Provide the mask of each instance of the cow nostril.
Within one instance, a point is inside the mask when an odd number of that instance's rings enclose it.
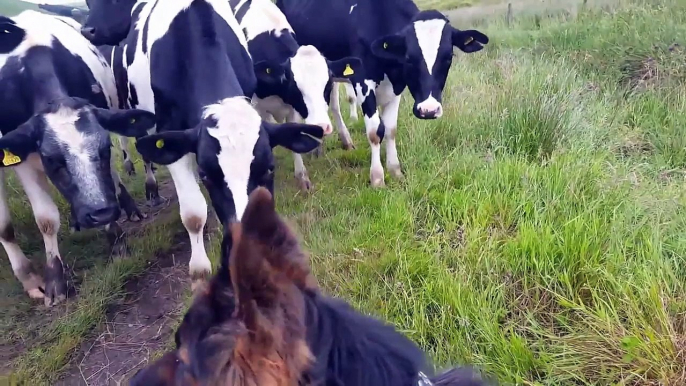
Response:
[[[320,127],[322,127],[325,137],[326,136],[331,134],[333,130],[331,124],[319,124]]]
[[[96,30],[95,27],[83,27],[81,30],[82,35],[87,38],[93,38],[95,35]]]
[[[107,224],[115,220],[118,216],[118,207],[104,207],[106,208],[101,208],[93,211],[87,214],[88,218],[95,226]]]

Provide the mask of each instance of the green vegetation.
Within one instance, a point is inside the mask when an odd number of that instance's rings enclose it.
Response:
[[[327,140],[327,151],[322,158],[305,157],[315,191],[310,196],[299,193],[293,179],[291,154],[278,150],[277,207],[299,230],[321,285],[330,293],[347,299],[362,310],[389,321],[424,347],[440,367],[469,362],[497,376],[503,384],[538,385],[686,385],[686,227],[683,185],[686,162],[686,4],[680,0],[650,1],[620,1],[587,10],[517,15],[511,28],[505,27],[502,13],[477,20],[492,41],[481,54],[457,55],[444,96],[445,117],[437,121],[420,121],[411,116],[409,95],[404,100],[398,127],[399,153],[406,179],[399,182],[387,177],[387,188],[378,191],[368,186],[369,150],[361,122],[351,125],[357,150],[341,151],[336,135]],[[173,234],[184,232],[176,212],[159,219],[134,241],[134,258],[106,265],[106,239],[94,231],[70,236],[63,225],[60,249],[80,278],[78,300],[49,312],[24,296],[5,259],[0,259],[0,326],[9,343],[23,342],[24,351],[17,363],[19,374],[41,384],[57,376],[92,328],[102,322],[108,306],[119,301],[124,281],[144,271],[146,261],[170,247]],[[11,193],[14,223],[27,254],[38,264],[44,261],[42,243],[24,195]],[[127,182],[136,198],[143,198],[141,176]],[[209,254],[216,260],[219,244],[209,244]],[[11,179],[9,192],[20,190]]]
[[[686,330],[686,226],[684,215],[683,175],[686,164],[686,53],[686,4],[670,0],[666,3],[634,2],[578,14],[518,19],[510,30],[499,20],[485,25],[492,42],[483,53],[460,56],[453,68],[444,100],[448,110],[440,121],[421,122],[411,117],[409,99],[405,98],[399,123],[399,153],[407,179],[377,191],[368,187],[369,150],[359,124],[355,127],[357,151],[339,151],[336,137],[328,141],[327,157],[306,161],[317,193],[310,197],[299,196],[286,169],[291,160],[286,154],[280,158],[282,186],[276,203],[297,224],[320,281],[329,292],[344,297],[362,309],[390,321],[422,345],[441,366],[470,361],[497,375],[504,384],[545,385],[685,384],[686,359],[683,346]]]

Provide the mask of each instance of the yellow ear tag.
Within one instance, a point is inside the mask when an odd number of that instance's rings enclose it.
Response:
[[[383,43],[383,48],[386,49],[388,48],[388,43],[386,42]]]
[[[158,139],[156,142],[156,147],[160,149],[163,148],[164,144],[164,140],[162,139]]]
[[[270,74],[271,72],[271,68],[267,68],[266,71],[267,74]]]
[[[3,165],[8,166],[20,163],[21,161],[20,157],[17,156],[5,149],[3,149],[4,155],[3,162],[2,160]]]
[[[343,72],[344,77],[345,76],[349,76],[354,74],[354,72],[350,65],[351,64],[346,64],[346,66]]]
[[[465,44],[465,45],[470,43],[475,40],[474,39],[474,38],[470,36],[470,37],[467,38],[464,44]]]

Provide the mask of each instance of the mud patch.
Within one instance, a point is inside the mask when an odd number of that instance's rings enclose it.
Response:
[[[143,277],[126,285],[128,298],[108,315],[108,319],[102,331],[96,338],[85,343],[81,348],[81,353],[75,362],[75,367],[64,380],[60,381],[56,385],[116,385],[123,384],[140,368],[145,365],[152,355],[166,346],[184,307],[184,300],[190,290],[190,279],[188,273],[188,264],[190,252],[186,245],[180,244],[178,250],[155,262]]]
[[[123,302],[115,305],[108,311],[106,322],[82,345],[62,379],[54,384],[59,386],[86,385],[127,385],[129,379],[158,352],[169,346],[170,340],[185,309],[185,301],[190,295],[190,278],[188,272],[188,265],[190,258],[190,248],[188,236],[181,225],[173,241],[174,248],[158,256],[143,275],[127,283],[125,289],[127,296]],[[149,217],[141,222],[121,224],[126,233],[135,233],[135,228],[145,225],[161,215],[171,215],[166,208],[178,206],[173,184],[165,180],[166,184],[160,184],[160,195],[171,198],[162,207],[154,208],[149,212]],[[205,230],[206,235],[216,229],[217,225],[214,214],[210,212]]]

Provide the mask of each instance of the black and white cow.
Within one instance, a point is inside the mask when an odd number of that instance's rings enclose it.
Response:
[[[130,136],[144,135],[155,122],[153,113],[138,110],[122,111],[106,109],[116,105],[114,80],[104,59],[90,43],[79,34],[80,26],[73,20],[26,10],[14,18],[0,17],[0,151],[2,155],[0,176],[0,239],[10,260],[13,271],[31,297],[44,298],[47,305],[55,304],[65,298],[67,289],[57,238],[60,222],[58,209],[49,193],[48,178],[70,204],[73,226],[88,228],[115,225],[120,213],[120,205],[127,213],[140,215],[111,163],[110,151],[111,143],[109,132]],[[31,264],[16,242],[4,185],[4,172],[8,166],[15,171],[29,199],[37,224],[44,239],[47,257],[44,281],[33,269]]]
[[[346,80],[362,67],[359,58],[348,57],[335,61],[328,61],[314,46],[299,46],[291,27],[283,14],[271,0],[230,0],[241,29],[245,32],[249,51],[254,62],[257,84],[253,103],[264,119],[271,115],[278,121],[294,122],[304,119],[305,123],[322,126],[325,135],[332,133],[332,124],[328,114],[329,101],[334,98],[336,102],[331,106],[338,106],[338,90],[332,87],[334,79]],[[293,152],[295,176],[303,190],[310,190],[311,184],[301,154]],[[341,118],[337,123],[340,133],[348,132]],[[350,139],[341,137],[344,143]]]
[[[255,92],[256,80],[245,37],[227,0],[154,0],[134,5],[126,1],[89,0],[90,13],[82,33],[100,44],[118,44],[122,34],[116,29],[120,26],[131,27],[123,42],[126,58],[129,87],[137,102],[131,106],[155,112],[157,133],[137,140],[136,148],[144,158],[159,164],[167,165],[176,187],[182,221],[189,234],[191,243],[190,274],[195,279],[202,279],[212,271],[204,245],[203,230],[207,217],[207,204],[196,180],[193,168],[193,152],[197,163],[198,173],[209,193],[214,209],[223,225],[241,219],[247,203],[248,194],[258,186],[266,186],[273,192],[273,147],[279,145],[298,153],[309,152],[320,144],[324,134],[321,126],[290,123],[279,125],[264,122],[248,100]],[[114,33],[109,33],[109,22],[127,5],[129,18],[115,23]]]
[[[380,156],[380,142],[385,139],[387,155],[386,165],[393,176],[402,177],[396,146],[397,119],[401,93],[407,86],[414,100],[413,114],[420,119],[432,119],[441,117],[443,110],[441,97],[453,56],[453,46],[467,53],[479,51],[488,41],[488,37],[482,33],[474,30],[462,31],[452,26],[444,15],[434,10],[420,12],[412,0],[331,0],[323,1],[301,0],[277,0],[277,5],[286,16],[300,43],[315,46],[330,60],[351,56],[362,58],[365,79],[355,83],[358,101],[361,105],[372,156],[370,174],[372,186],[384,186],[384,172]],[[382,108],[380,117],[376,107]]]

